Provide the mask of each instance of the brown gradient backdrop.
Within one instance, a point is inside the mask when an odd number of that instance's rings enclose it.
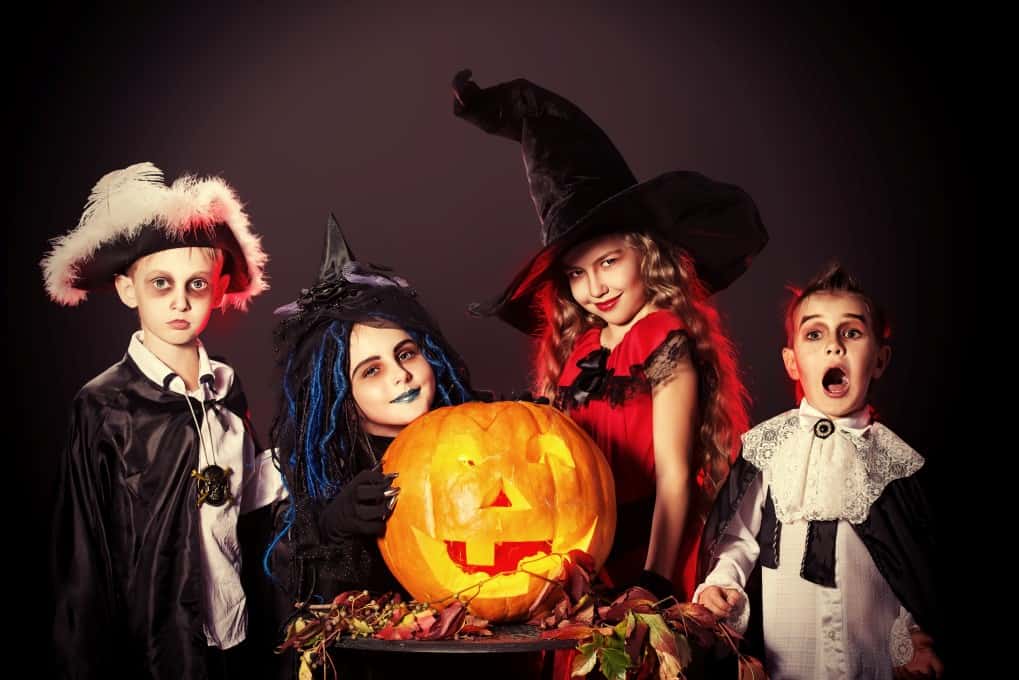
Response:
[[[141,160],[153,161],[172,178],[184,172],[221,173],[237,189],[270,255],[271,291],[256,300],[248,314],[215,315],[204,338],[212,351],[228,357],[245,381],[255,420],[265,433],[275,408],[271,311],[313,280],[325,217],[334,210],[359,258],[392,266],[410,279],[470,365],[477,386],[503,392],[526,385],[528,348],[523,337],[495,321],[468,319],[465,304],[495,294],[539,243],[537,221],[526,191],[518,146],[460,122],[451,115],[450,78],[461,67],[471,67],[482,86],[524,76],[574,100],[608,132],[641,180],[672,169],[692,169],[746,187],[758,204],[772,240],[747,275],[716,299],[740,351],[756,421],[794,405],[779,359],[784,284],[803,281],[833,255],[840,257],[891,310],[896,352],[876,399],[890,425],[938,466],[946,453],[939,424],[951,417],[957,398],[950,383],[953,331],[949,308],[959,136],[950,102],[943,96],[958,80],[939,46],[947,21],[927,15],[924,32],[899,17],[862,10],[701,9],[628,3],[575,6],[477,6],[335,2],[330,9],[219,9],[174,7],[89,14],[56,13],[28,22],[30,45],[16,55],[16,194],[8,262],[8,351],[16,372],[8,430],[16,433],[9,483],[23,527],[9,535],[26,549],[15,567],[21,590],[38,602],[29,620],[45,621],[50,597],[42,571],[56,459],[63,442],[69,403],[80,385],[122,356],[136,322],[113,296],[96,295],[77,309],[62,309],[46,301],[37,264],[50,239],[74,225],[91,186],[103,173]]]

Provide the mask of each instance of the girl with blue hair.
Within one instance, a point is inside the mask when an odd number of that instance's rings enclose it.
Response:
[[[435,407],[459,404],[473,399],[468,374],[462,359],[447,342],[406,281],[389,270],[356,262],[333,217],[327,223],[326,246],[317,284],[303,291],[298,300],[277,310],[282,319],[275,332],[283,368],[281,405],[271,433],[278,463],[292,499],[281,519],[279,534],[267,554],[266,569],[282,580],[286,591],[295,601],[329,600],[344,590],[359,589],[382,592],[400,589],[383,561],[376,542],[397,501],[399,488],[393,486],[395,475],[383,475],[378,464],[392,439],[411,421]]]

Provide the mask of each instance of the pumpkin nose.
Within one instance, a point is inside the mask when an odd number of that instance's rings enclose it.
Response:
[[[530,509],[530,505],[511,482],[505,478],[501,478],[498,482],[486,495],[479,506],[483,509],[488,508],[514,508],[518,510]]]
[[[512,503],[506,493],[502,480],[501,479],[495,489],[494,497],[491,493],[484,500],[481,505],[482,508],[497,507],[512,507]]]

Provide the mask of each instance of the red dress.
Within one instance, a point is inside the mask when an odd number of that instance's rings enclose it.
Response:
[[[578,339],[560,377],[557,402],[598,444],[607,458],[615,479],[618,520],[614,544],[602,575],[611,586],[623,588],[636,584],[646,560],[655,498],[655,471],[652,418],[652,387],[668,381],[674,373],[675,365],[690,352],[683,323],[671,310],[658,310],[635,323],[611,352],[600,345],[600,328],[592,328]],[[694,517],[697,503],[692,503],[672,579],[678,597],[687,600],[693,591],[701,521]]]

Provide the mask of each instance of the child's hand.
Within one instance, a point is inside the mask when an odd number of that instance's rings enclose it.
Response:
[[[735,607],[741,602],[742,596],[739,591],[732,589],[724,589],[718,586],[707,586],[701,592],[698,598],[698,602],[704,606],[716,616],[720,618],[727,618],[732,612]]]
[[[940,678],[944,670],[943,664],[933,648],[933,642],[932,637],[919,629],[915,629],[911,634],[914,651],[912,659],[905,665],[894,668],[894,677],[899,680],[915,680],[929,678]]]
[[[393,511],[400,489],[391,485],[397,473],[385,475],[377,467],[369,470],[364,470],[354,476],[324,508],[319,519],[320,530],[327,540],[335,541],[344,534],[381,535],[385,529],[385,522]]]

